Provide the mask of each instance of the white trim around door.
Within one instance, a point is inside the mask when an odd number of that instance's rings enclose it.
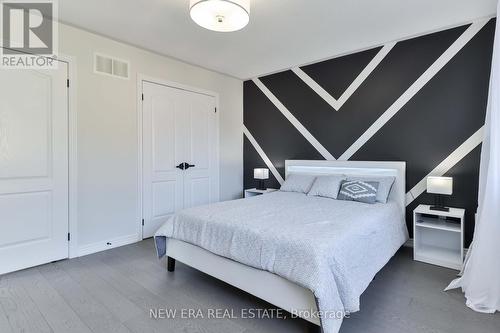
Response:
[[[137,74],[137,131],[138,153],[137,176],[138,185],[137,190],[138,195],[137,208],[138,215],[137,218],[137,240],[139,241],[143,239],[143,114],[142,110],[143,104],[143,83],[146,82],[152,83],[196,93],[207,95],[215,98],[216,112],[216,147],[215,151],[217,164],[215,166],[218,177],[219,175],[218,193],[217,198],[220,198],[220,126],[219,103],[219,94],[212,91],[167,80],[152,77],[142,74]]]
[[[78,256],[78,214],[77,216],[78,208],[78,180],[78,158],[77,149],[78,145],[77,116],[77,62],[76,57],[59,54],[59,60],[68,64],[68,71],[69,88],[68,93],[68,157],[69,177],[68,182],[69,186],[68,191],[69,206],[68,223],[68,229],[70,235],[68,253],[68,258],[74,258]]]

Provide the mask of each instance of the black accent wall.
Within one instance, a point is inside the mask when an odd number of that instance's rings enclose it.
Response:
[[[393,117],[352,156],[350,160],[398,160],[407,162],[407,191],[411,189],[449,155],[483,126],[487,102],[495,23],[493,18]],[[460,37],[469,26],[459,27],[399,42],[395,46],[340,109],[336,111],[291,70],[258,78],[315,138],[336,158],[340,156]],[[289,159],[324,159],[321,155],[288,120],[258,87],[252,80],[244,82],[244,124],[278,171],[284,178],[284,160]],[[333,97],[338,99],[351,83],[382,48],[373,49],[305,66],[300,68]],[[473,217],[477,207],[477,196],[480,150],[480,144],[446,173],[454,178],[454,193],[448,200],[448,205],[467,209],[465,239],[467,247],[473,237],[474,221]],[[249,140],[244,138],[244,188],[254,187],[253,168],[266,166]],[[412,219],[411,212],[420,203],[433,203],[433,197],[424,193],[407,206],[407,223],[411,232]],[[271,174],[267,186],[279,188],[279,184]]]

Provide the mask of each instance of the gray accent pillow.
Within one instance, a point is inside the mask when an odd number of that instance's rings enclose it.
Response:
[[[309,196],[317,196],[331,198],[336,200],[341,186],[342,181],[346,179],[346,176],[342,175],[325,175],[323,176],[318,176],[314,182],[311,189],[308,193]]]
[[[361,176],[349,177],[348,176],[348,180],[356,180],[372,182],[377,182],[379,183],[376,200],[378,202],[387,203],[392,187],[395,181],[395,176],[381,176],[359,175]]]
[[[379,184],[378,182],[355,180],[343,180],[341,186],[338,197],[339,200],[354,201],[372,204],[376,203],[377,192]]]
[[[314,181],[316,177],[311,175],[298,174],[290,173],[280,189],[280,190],[285,192],[289,192],[308,193],[311,188]]]

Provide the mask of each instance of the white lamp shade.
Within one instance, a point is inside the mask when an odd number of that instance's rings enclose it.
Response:
[[[453,178],[451,177],[427,177],[427,192],[429,193],[436,194],[451,195],[453,192]]]
[[[230,32],[239,30],[245,27],[249,23],[250,7],[250,0],[190,0],[190,15],[194,22],[195,22],[202,27],[210,30],[222,32]]]
[[[255,168],[254,171],[254,179],[268,179],[269,177],[269,169],[265,168]]]

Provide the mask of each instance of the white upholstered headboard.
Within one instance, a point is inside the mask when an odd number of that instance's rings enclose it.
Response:
[[[401,210],[405,215],[406,203],[406,162],[366,161],[334,161],[312,160],[285,160],[285,174],[287,178],[289,173],[297,173],[318,175],[335,174],[344,174],[350,176],[368,175],[379,176],[394,176],[396,179],[390,194],[389,198],[399,203]]]

